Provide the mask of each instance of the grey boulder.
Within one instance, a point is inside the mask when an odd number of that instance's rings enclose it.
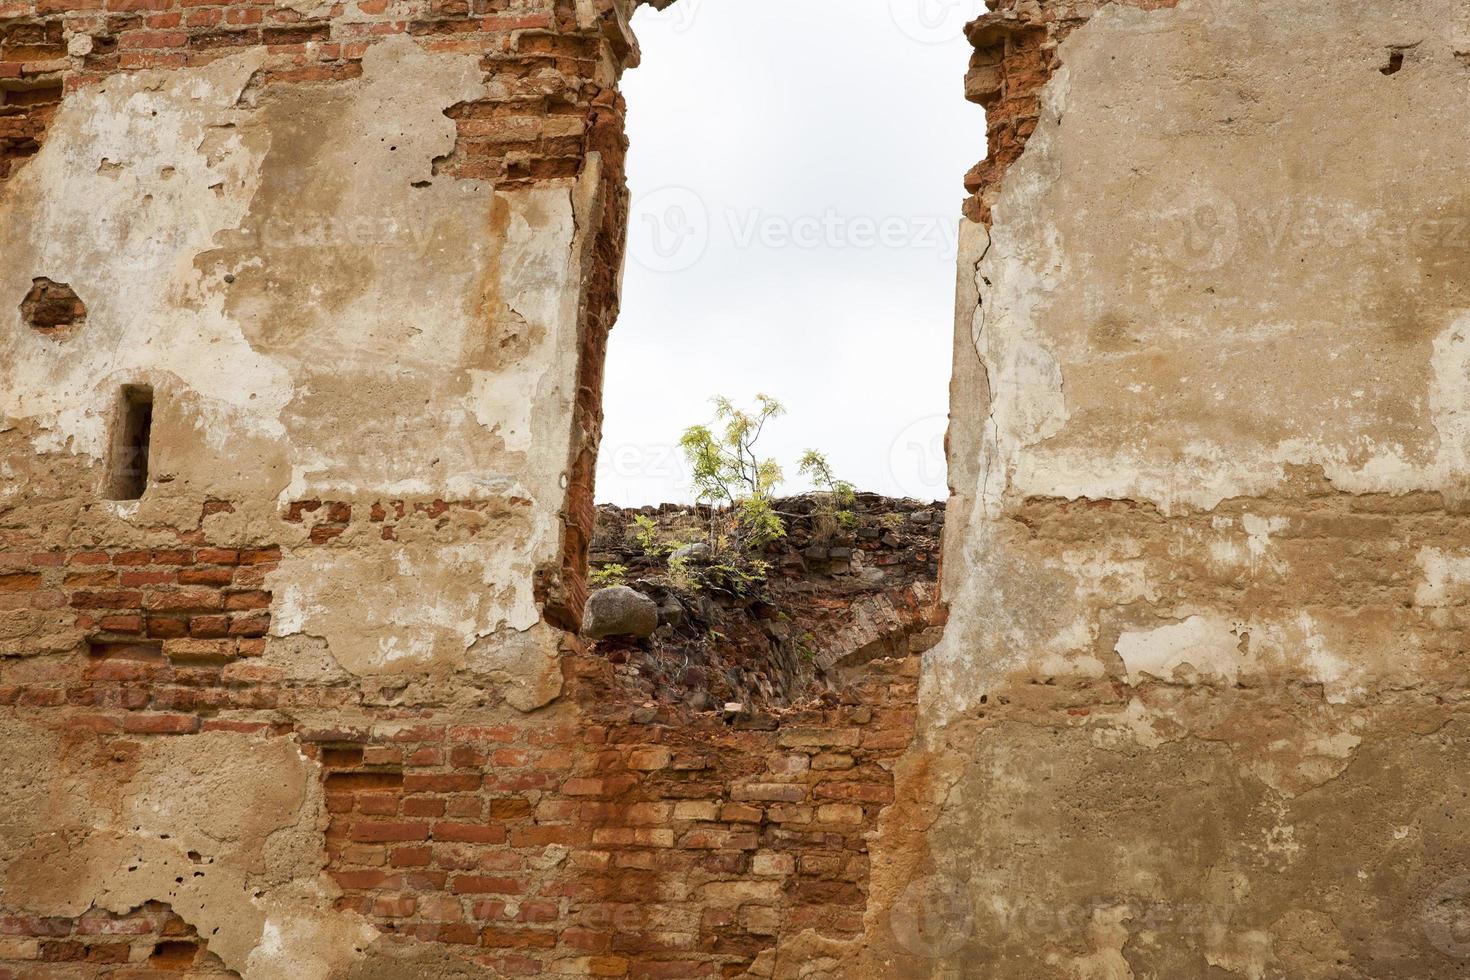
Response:
[[[593,639],[615,636],[631,636],[645,638],[653,634],[658,625],[658,606],[652,599],[627,586],[616,586],[597,590],[589,596],[585,606],[582,633]]]
[[[671,560],[704,561],[710,559],[711,551],[709,545],[703,542],[695,542],[676,549],[670,556]]]

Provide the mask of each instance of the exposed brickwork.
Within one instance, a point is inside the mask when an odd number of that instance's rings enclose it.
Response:
[[[598,193],[597,225],[589,251],[591,259],[579,321],[579,360],[565,511],[563,515],[562,563],[555,582],[544,582],[543,612],[549,622],[572,631],[579,629],[587,593],[586,574],[597,517],[595,494],[596,458],[601,439],[603,375],[608,337],[618,315],[620,272],[623,266],[629,198],[625,177],[627,139],[624,130],[625,105],[619,93],[609,90],[599,94],[589,130],[588,150],[599,154],[602,180]]]
[[[82,324],[86,315],[86,306],[67,284],[54,282],[43,277],[33,281],[33,287],[21,303],[21,313],[26,324],[41,334],[65,336]]]
[[[0,916],[0,980],[19,980],[40,975],[110,977],[118,980],[184,974],[193,977],[238,977],[208,950],[208,945],[195,930],[163,903],[150,902],[123,916],[95,908],[75,918]]]
[[[965,188],[972,195],[963,206],[969,219],[987,224],[1005,171],[1020,157],[1040,116],[1040,92],[1060,63],[1057,48],[1071,32],[1086,23],[1104,4],[1121,3],[1146,10],[1174,7],[1176,0],[1011,0],[990,0],[992,11],[967,25],[967,37],[975,47],[965,84],[966,98],[985,107],[987,124],[987,156],[966,174]]]
[[[95,744],[110,758],[134,758],[145,741],[218,730],[290,738],[320,764],[329,815],[324,869],[342,889],[339,908],[359,913],[387,933],[445,946],[505,975],[536,977],[571,972],[646,978],[738,976],[782,939],[808,929],[835,940],[859,936],[867,900],[868,840],[894,793],[891,764],[909,745],[915,726],[919,657],[882,655],[860,666],[848,687],[785,712],[696,712],[679,703],[647,703],[606,658],[588,652],[565,663],[568,688],[555,707],[537,714],[447,708],[445,690],[388,699],[375,681],[295,678],[263,658],[273,599],[266,576],[295,550],[342,547],[342,535],[365,523],[390,542],[404,519],[427,517],[447,527],[471,505],[429,499],[357,503],[311,499],[286,504],[273,537],[295,544],[222,547],[199,529],[167,532],[177,546],[37,551],[18,547],[28,535],[10,531],[0,561],[0,601],[9,609],[45,608],[74,623],[80,640],[73,650],[0,660],[0,704],[17,716],[65,732],[72,745]],[[128,916],[72,919],[0,918],[0,978],[30,977],[41,964],[65,960],[72,977],[104,977],[127,969],[225,971],[163,908],[151,906]],[[234,505],[214,500],[206,514],[228,517]],[[836,583],[827,559],[812,581]]]
[[[20,162],[32,155],[38,150],[48,124],[61,98],[62,88],[59,83],[44,81],[33,86],[10,88],[4,87],[7,67],[0,63],[0,182],[4,181]]]
[[[70,610],[71,626],[86,638],[78,655],[29,673],[25,683],[0,682],[0,702],[24,708],[76,707],[70,723],[102,733],[181,734],[202,730],[220,710],[233,707],[264,708],[275,703],[270,693],[233,686],[254,675],[248,661],[263,654],[270,623],[271,594],[264,583],[282,555],[277,547],[227,548],[206,546],[0,553],[0,594],[8,610],[42,614]]]
[[[327,834],[331,872],[345,892],[342,902],[389,931],[437,942],[480,947],[479,961],[511,975],[546,976],[579,962],[592,975],[672,978],[739,975],[781,935],[812,929],[832,938],[849,939],[861,933],[868,875],[867,837],[894,791],[888,763],[908,745],[913,731],[918,659],[878,661],[839,706],[736,721],[630,707],[618,697],[605,661],[576,662],[579,723],[473,726],[399,719],[392,729],[309,733],[324,767],[332,822]]]

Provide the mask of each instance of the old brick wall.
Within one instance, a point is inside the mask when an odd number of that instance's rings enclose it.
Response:
[[[965,97],[986,108],[987,154],[965,177],[965,188],[971,195],[963,207],[969,220],[989,225],[991,208],[999,192],[1002,175],[1021,155],[1041,116],[1041,91],[1060,64],[1059,47],[1070,33],[1087,22],[1101,7],[1113,2],[1145,10],[1175,7],[1177,0],[1057,0],[1045,3],[1030,3],[1019,0],[994,0],[988,13],[967,24],[966,37],[975,47],[965,79]]]
[[[322,788],[319,848],[295,873],[325,872],[333,886],[322,898],[327,910],[360,917],[383,936],[370,961],[398,976],[452,974],[454,961],[493,975],[681,977],[771,974],[779,934],[798,931],[849,942],[861,933],[867,892],[868,840],[893,793],[892,763],[913,738],[919,657],[868,660],[858,680],[820,705],[733,717],[633,697],[606,658],[581,653],[566,660],[567,696],[536,715],[471,702],[493,692],[442,678],[367,684],[267,635],[279,548],[220,548],[195,531],[168,549],[9,551],[0,556],[6,606],[53,614],[88,639],[73,649],[6,660],[0,683],[17,768],[38,763],[64,779],[127,781],[153,743],[207,734],[266,738],[300,746]],[[137,976],[148,969],[253,974],[208,949],[212,923],[239,912],[229,896],[170,886],[138,905],[89,890],[69,902],[51,864],[33,868],[23,839],[15,842],[0,931],[2,975]],[[77,850],[104,864],[96,887],[137,867],[105,868],[112,851],[96,842],[108,818],[59,808],[44,813],[48,826],[74,836]],[[282,524],[311,523],[304,547],[332,547],[355,518],[344,505],[313,501],[287,508]],[[170,805],[218,812],[229,826],[251,807],[232,788],[191,785],[184,777]],[[190,870],[232,860],[186,829],[173,831]],[[64,746],[62,759],[27,759],[27,729],[57,732]],[[392,533],[398,508],[389,502],[359,520]],[[209,761],[229,771],[252,762],[214,744]],[[285,965],[296,969],[305,953],[296,949]],[[417,950],[449,949],[442,960]]]
[[[783,572],[835,593],[809,602],[826,664],[844,675],[820,700],[730,714],[647,697],[609,659],[542,625],[576,628],[585,589],[604,349],[615,315],[626,207],[619,71],[637,58],[623,5],[555,3],[185,4],[11,5],[0,10],[0,120],[5,124],[0,199],[6,365],[0,515],[0,701],[7,750],[0,829],[0,975],[137,976],[181,970],[247,976],[771,976],[806,958],[777,960],[782,935],[848,945],[861,934],[869,873],[867,844],[893,794],[892,764],[913,735],[919,646],[906,636],[938,621],[931,590],[938,522],[918,528],[921,546],[870,544],[900,606],[884,606],[884,583],[835,590],[853,564],[840,544]],[[142,501],[104,501],[118,384],[148,384],[155,396],[149,482]],[[62,333],[35,330],[21,308],[37,278],[74,288],[88,318]]]
[[[728,722],[719,713],[645,709],[621,696],[605,660],[579,660],[573,665],[580,715],[531,724],[471,725],[419,722],[303,735],[321,748],[331,820],[326,837],[332,875],[344,890],[340,905],[362,913],[387,934],[471,947],[477,961],[507,975],[542,976],[560,973],[643,977],[770,976],[778,934],[799,929],[846,941],[861,933],[868,873],[867,838],[893,792],[890,764],[912,738],[918,659],[879,661],[838,706]]]
[[[339,813],[342,748],[321,732],[394,746],[433,725],[562,738],[561,756],[498,763],[480,822],[486,830],[594,770],[571,693],[557,702],[580,647],[547,623],[576,628],[583,598],[603,346],[615,315],[626,208],[619,72],[636,58],[623,4],[152,4],[8,4],[0,9],[0,494],[0,723],[6,748],[0,850],[0,971],[7,976],[144,975],[155,969],[287,977],[488,972],[462,943],[465,919],[440,918],[446,938],[399,950],[373,926],[394,921],[341,890],[364,859]],[[153,394],[148,490],[139,501],[103,500],[115,465],[118,391],[142,384]],[[39,279],[74,288],[87,316],[61,332],[30,324],[24,301]],[[547,862],[546,845],[521,829],[486,865]],[[533,975],[585,954],[563,946],[512,967]],[[579,913],[567,884],[556,913]],[[414,898],[383,889],[385,909]]]
[[[3,919],[5,959],[15,965],[7,968],[18,975],[84,975],[153,976],[184,973],[191,976],[223,977],[236,975],[208,952],[207,941],[166,905],[153,901],[124,916],[97,910],[72,918],[19,917]]]
[[[534,545],[536,600],[554,621],[575,626],[593,506],[587,461],[599,435],[601,353],[616,310],[626,199],[618,73],[635,56],[623,6],[548,2],[521,4],[117,4],[7,4],[0,12],[0,186],[7,187],[7,269],[15,284],[53,272],[104,312],[71,349],[47,347],[22,330],[7,338],[10,388],[18,400],[66,353],[72,370],[52,378],[87,408],[79,446],[99,457],[105,441],[104,378],[160,370],[203,406],[249,398],[212,423],[214,439],[180,445],[205,471],[185,495],[286,497],[283,468],[322,476],[297,482],[288,495],[301,500],[315,490],[420,482],[421,498],[480,496],[486,469],[508,480],[507,500],[529,499],[538,538],[558,538],[558,559]],[[357,390],[325,393],[311,366],[313,345],[338,346],[339,366],[370,374],[396,341],[416,372],[435,376],[444,397],[416,415],[394,403],[413,395],[380,381],[375,413]],[[359,470],[341,436],[364,410],[386,430],[439,425],[446,451]],[[190,324],[191,307],[207,301],[149,248],[191,194],[203,219],[191,240],[171,243],[176,256],[192,259],[231,322],[220,337],[214,324]],[[184,332],[207,344],[249,344],[244,381],[189,355],[100,358],[108,342],[146,348],[156,336]],[[416,283],[403,300],[440,327],[455,355],[434,369],[426,334],[390,309],[367,310],[331,284],[342,276],[385,291]],[[74,107],[64,146],[21,181],[11,175],[43,145],[64,91]],[[75,262],[52,250],[90,211],[135,209],[139,222],[101,222],[91,242],[73,242]],[[440,281],[411,274],[448,241],[472,242],[463,272]],[[501,403],[540,398],[533,417],[497,421],[503,430],[483,441],[461,421],[467,410],[487,425]],[[376,168],[379,200],[342,198],[332,173],[361,164]],[[517,459],[535,426],[537,442],[566,453],[572,478],[565,489],[543,482],[562,465]],[[564,235],[574,239],[566,271],[518,278],[518,271]],[[491,336],[454,335],[470,311],[455,308],[479,293]],[[67,399],[31,394],[13,417],[52,418]],[[312,408],[293,412],[280,371],[317,390]],[[292,461],[255,443],[268,429],[285,426]],[[67,208],[38,212],[38,202],[64,181],[74,183]],[[364,80],[365,60],[410,84]],[[119,118],[113,135],[99,142],[91,128],[112,112]],[[110,283],[130,280],[133,297],[121,307]],[[106,269],[80,262],[90,248],[110,257]],[[413,127],[392,130],[394,112],[414,114]],[[549,367],[558,381],[528,396]],[[249,270],[300,266],[295,276]],[[138,114],[138,90],[157,105]],[[241,438],[220,458],[227,431]]]
[[[580,174],[588,135],[605,112],[622,112],[616,91],[600,62],[625,59],[629,43],[612,4],[451,0],[431,3],[362,2],[279,5],[118,0],[110,3],[14,2],[0,7],[0,110],[3,159],[11,166],[38,150],[60,92],[94,85],[116,72],[196,68],[245,49],[260,47],[267,53],[261,83],[307,83],[360,77],[364,52],[372,45],[397,34],[417,38],[428,51],[472,54],[481,60],[490,85],[484,97],[455,105],[450,113],[460,134],[453,151],[435,168],[456,176],[494,179],[502,188]]]
[[[977,50],[966,89],[988,109],[990,153],[967,182],[946,512],[944,636],[937,647],[908,643],[909,630],[944,621],[905,581],[903,644],[873,640],[830,691],[779,710],[708,711],[635,682],[609,654],[557,628],[575,628],[591,545],[602,353],[615,317],[626,197],[618,73],[636,59],[626,4],[0,3],[0,977],[202,974],[297,978],[587,975],[653,977],[1452,977],[1466,962],[1464,142],[1470,22],[1451,1],[1002,3],[970,28]],[[138,501],[103,500],[114,451],[119,389],[146,384],[154,395],[149,491]],[[87,311],[67,330],[37,329],[22,308],[38,280],[68,284]],[[818,600],[806,611],[838,631],[856,592]],[[801,574],[851,571],[851,556],[826,552]]]

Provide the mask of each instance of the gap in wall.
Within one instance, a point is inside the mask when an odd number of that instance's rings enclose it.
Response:
[[[784,402],[789,413],[769,430],[761,445],[788,473],[783,494],[807,489],[795,469],[806,447],[826,451],[838,475],[863,490],[930,501],[945,499],[943,435],[947,421],[957,232],[964,174],[985,151],[984,115],[963,98],[962,81],[971,49],[962,34],[963,23],[984,10],[982,0],[939,7],[914,0],[854,4],[846,0],[680,0],[661,12],[641,7],[633,22],[642,47],[642,65],[624,75],[630,145],[628,172],[633,201],[621,317],[611,335],[604,392],[605,425],[597,480],[597,500],[626,506],[689,501],[688,474],[676,446],[682,427],[710,418],[710,397],[720,393],[744,404],[763,391]]]
[[[107,499],[123,501],[140,499],[147,491],[153,415],[153,389],[147,385],[125,385],[120,389],[109,469]]]

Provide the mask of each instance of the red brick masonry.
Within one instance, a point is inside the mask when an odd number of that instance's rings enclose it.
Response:
[[[368,682],[293,681],[262,661],[272,600],[268,577],[283,553],[275,546],[223,547],[184,530],[173,547],[0,552],[0,607],[73,623],[79,642],[74,650],[0,660],[0,703],[5,711],[102,748],[108,758],[136,755],[140,741],[219,730],[293,738],[320,764],[329,814],[321,865],[343,890],[338,906],[359,912],[384,931],[450,947],[508,976],[546,976],[570,969],[600,976],[711,977],[741,974],[779,939],[808,929],[837,940],[860,934],[867,895],[869,836],[893,794],[891,764],[912,739],[919,657],[872,660],[853,685],[813,707],[774,714],[699,713],[631,698],[609,662],[588,653],[567,658],[565,697],[541,713],[449,710],[434,702],[385,705]],[[223,965],[166,908],[151,903],[122,918],[91,911],[78,919],[44,919],[0,908],[0,977],[10,980],[65,963],[68,976],[145,977],[173,967],[223,972]],[[309,524],[305,548],[333,547],[354,511],[344,503],[305,501],[284,510],[284,525]],[[424,501],[365,506],[357,517],[390,532],[411,511],[451,521],[460,505]],[[299,721],[307,715],[344,718],[336,727]]]

